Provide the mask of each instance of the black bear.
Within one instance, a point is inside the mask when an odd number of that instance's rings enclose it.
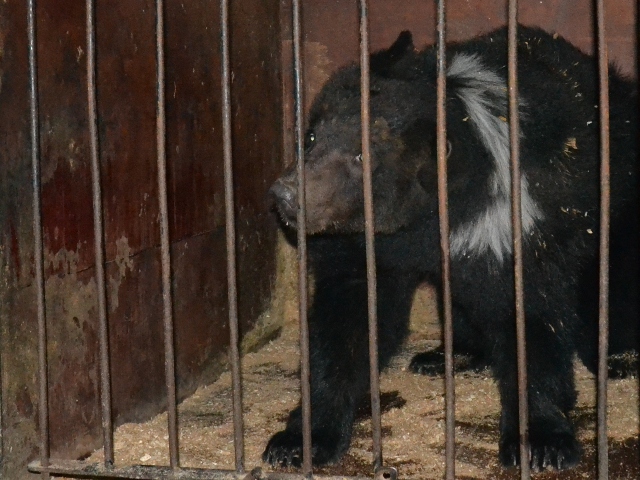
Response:
[[[599,111],[596,61],[556,35],[521,25],[518,34],[524,284],[529,392],[530,460],[532,468],[568,468],[579,463],[581,452],[569,415],[576,401],[572,360],[575,354],[594,372],[597,360],[597,324],[599,217]],[[502,404],[499,456],[505,466],[519,463],[517,386],[507,96],[507,31],[503,28],[472,40],[448,45],[447,89],[448,183],[455,352],[473,356],[490,367],[498,385]],[[352,65],[337,71],[318,94],[311,109],[305,146],[306,206],[309,258],[315,280],[315,294],[309,314],[310,339],[313,464],[320,465],[337,461],[349,446],[356,404],[368,391],[367,305],[360,123],[360,66]],[[424,280],[439,285],[441,272],[435,155],[436,49],[416,51],[409,32],[403,32],[390,48],[371,55],[371,142],[375,223],[380,367],[384,368],[406,338],[411,301],[417,285]],[[633,85],[612,68],[610,78],[611,157],[611,232],[610,355],[637,349],[638,332],[637,177],[637,94]],[[301,460],[301,412],[293,409],[285,429],[271,438],[262,457],[273,465],[298,465]],[[275,182],[271,189],[279,217],[291,232],[296,228],[297,197],[294,167]],[[440,370],[437,351],[415,356],[410,368],[422,373]]]

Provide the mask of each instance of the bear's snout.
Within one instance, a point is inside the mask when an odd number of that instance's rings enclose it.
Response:
[[[281,177],[273,183],[269,191],[270,196],[273,198],[275,206],[283,221],[288,224],[295,224],[297,216],[297,185],[292,181],[284,177]]]

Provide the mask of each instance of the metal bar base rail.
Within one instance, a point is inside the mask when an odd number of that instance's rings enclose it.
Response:
[[[270,472],[264,473],[260,467],[255,468],[249,473],[241,473],[231,470],[222,470],[191,468],[173,468],[169,466],[154,466],[140,465],[106,468],[104,464],[79,461],[51,459],[47,466],[43,466],[40,461],[35,461],[29,464],[29,470],[34,473],[48,473],[52,475],[63,475],[73,477],[99,479],[103,478],[135,480],[250,480],[306,480],[310,478],[303,474],[297,474],[278,472]],[[371,480],[397,480],[397,472],[395,468],[384,467],[376,469],[373,477],[356,477],[325,475],[312,475],[315,480]]]

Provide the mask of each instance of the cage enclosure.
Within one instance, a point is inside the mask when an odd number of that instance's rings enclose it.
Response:
[[[4,133],[0,153],[1,280],[0,285],[2,431],[0,435],[2,478],[36,478],[26,466],[41,457],[43,413],[39,364],[38,291],[43,286],[46,332],[47,436],[51,459],[104,463],[103,440],[104,387],[110,387],[116,466],[171,464],[167,413],[178,403],[180,466],[234,471],[238,457],[234,450],[233,376],[229,371],[230,321],[239,320],[245,468],[264,467],[260,457],[270,436],[284,426],[287,413],[299,401],[297,254],[281,233],[267,191],[284,168],[295,162],[295,88],[291,0],[237,0],[230,2],[228,20],[230,144],[225,144],[221,2],[165,0],[162,44],[158,42],[156,1],[95,2],[95,120],[88,85],[87,7],[83,1],[41,0],[34,5],[38,147],[43,249],[34,248],[33,156],[28,25],[30,2],[6,2],[0,6],[0,131]],[[441,478],[444,471],[444,385],[441,378],[418,378],[406,369],[412,354],[440,342],[437,295],[425,284],[414,298],[409,342],[381,378],[382,436],[385,464],[398,469],[400,478]],[[465,478],[517,478],[517,472],[501,469],[496,458],[500,411],[498,393],[488,370],[456,375],[456,471]],[[304,111],[334,71],[360,58],[359,2],[347,0],[302,2]],[[638,379],[609,381],[609,479],[640,477]],[[388,48],[403,30],[410,30],[418,49],[436,42],[436,2],[369,0],[370,51]],[[592,1],[551,0],[519,3],[518,21],[560,35],[587,53],[596,53],[596,18]],[[609,58],[626,76],[637,79],[637,3],[628,0],[607,3],[605,14]],[[446,23],[447,41],[466,40],[507,23],[507,2],[448,0]],[[586,453],[579,468],[563,473],[543,472],[538,478],[595,478],[595,378],[576,362],[579,397],[574,419]],[[363,405],[356,420],[352,447],[340,463],[314,471],[322,475],[372,477],[370,407]],[[235,278],[228,278],[229,212],[225,206],[225,157],[232,153]],[[91,156],[96,138],[104,247],[96,242]],[[167,389],[166,342],[175,350],[175,394]],[[100,285],[104,283],[107,328],[101,325]],[[170,296],[172,335],[166,337],[167,291]],[[104,249],[104,278],[96,266],[96,249]],[[125,478],[166,478],[145,472]],[[157,181],[166,159],[166,186]],[[40,286],[37,271],[39,254],[44,276]],[[162,56],[163,84],[157,84]],[[166,195],[168,212],[162,213],[162,197]],[[105,384],[104,364],[111,373]],[[158,138],[159,125],[167,134]]]

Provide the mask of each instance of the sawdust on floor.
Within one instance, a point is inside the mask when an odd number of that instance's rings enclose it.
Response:
[[[437,345],[438,331],[432,325],[414,330],[404,350],[381,376],[383,447],[385,464],[398,468],[400,478],[430,479],[442,478],[444,470],[444,379],[415,375],[406,369],[413,354]],[[246,469],[262,466],[261,455],[269,437],[284,427],[289,410],[295,407],[299,399],[297,328],[289,322],[281,335],[258,351],[244,355],[242,361]],[[456,477],[467,479],[519,479],[517,469],[504,470],[497,463],[499,404],[497,389],[488,371],[456,375]],[[202,387],[179,406],[180,460],[183,467],[234,469],[233,427],[230,376],[227,371],[212,385]],[[638,384],[637,378],[609,381],[610,479],[640,479]],[[145,423],[121,425],[115,432],[115,456],[118,465],[150,464],[168,465],[167,417],[166,412]],[[579,467],[568,472],[545,472],[535,475],[540,479],[595,479],[595,379],[583,366],[576,365],[576,379],[579,396],[574,418],[585,452],[583,461]],[[317,472],[338,475],[371,475],[371,422],[366,414],[356,421],[351,449],[338,465],[321,469]],[[87,460],[100,462],[102,454],[99,450]],[[433,316],[433,306],[427,308]]]

